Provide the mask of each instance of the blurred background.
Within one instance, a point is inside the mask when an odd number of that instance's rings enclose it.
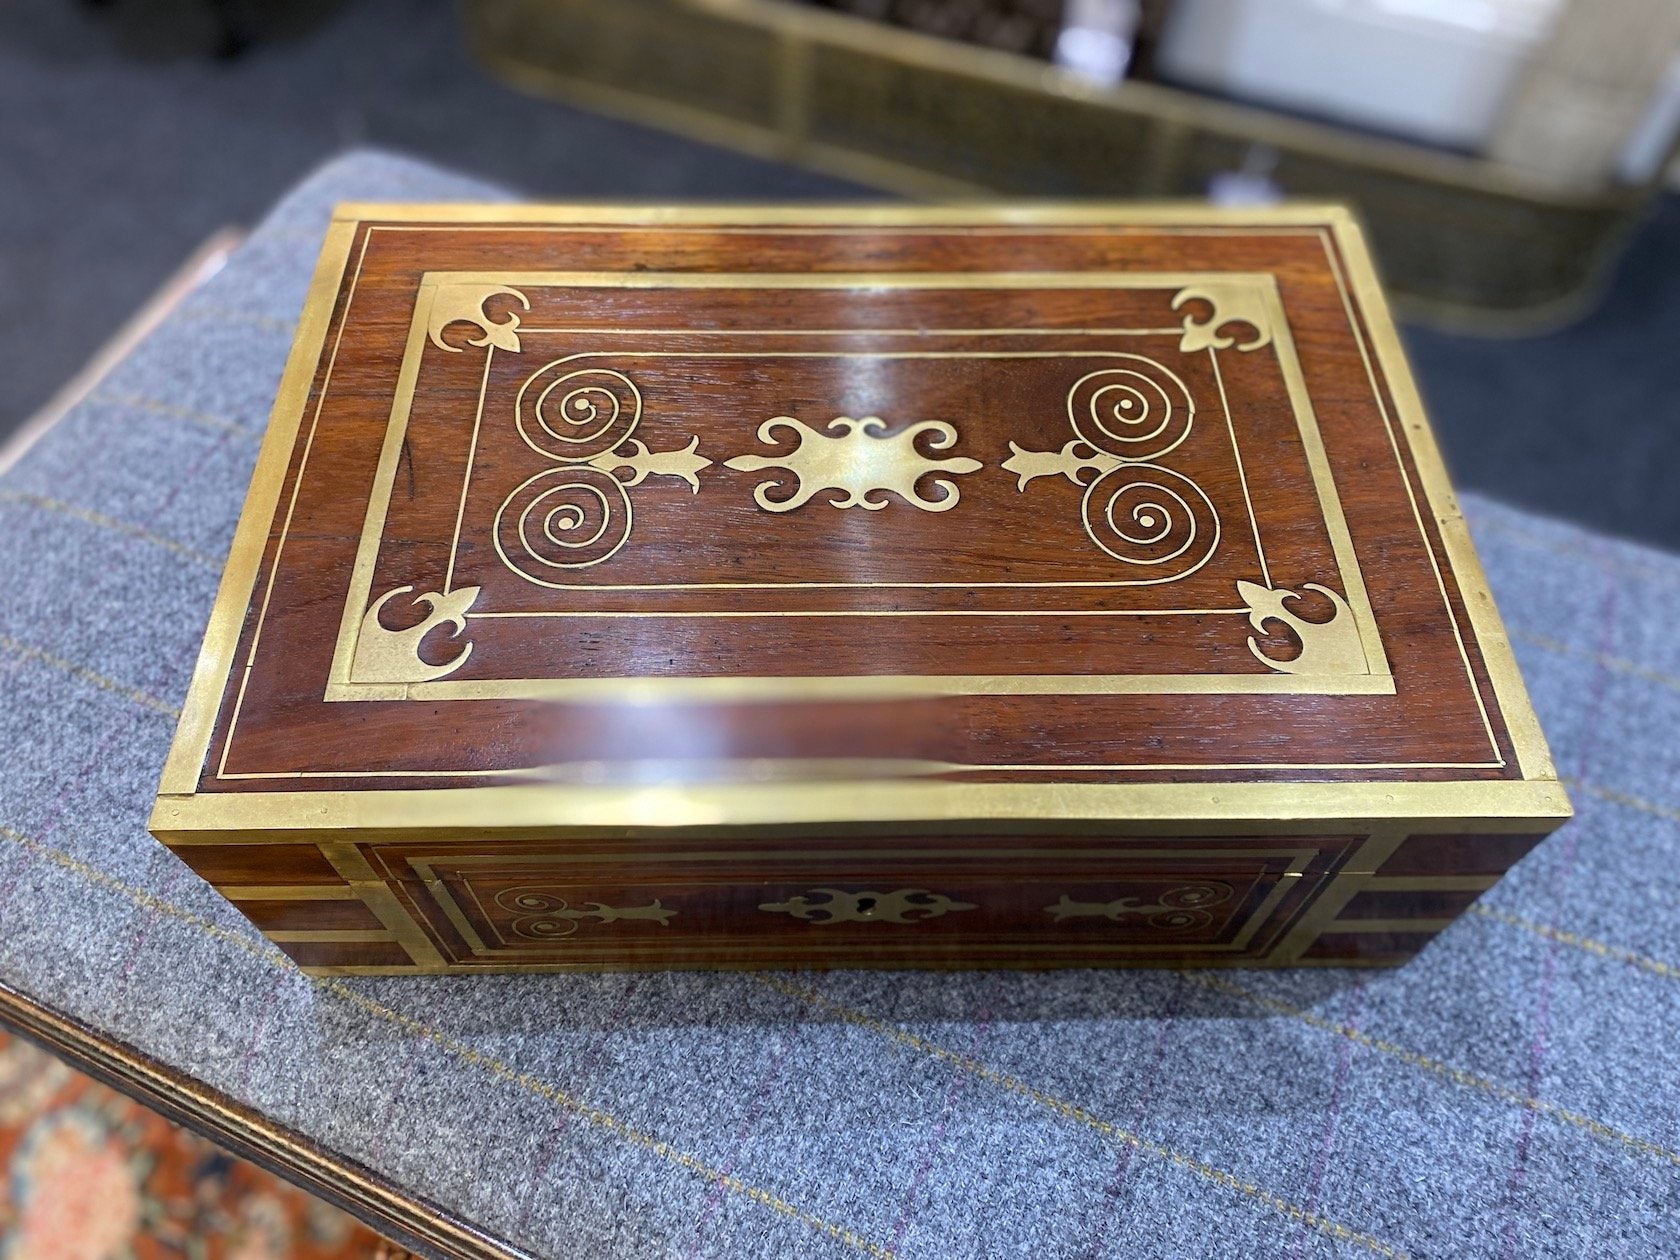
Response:
[[[777,200],[996,197],[1176,197],[1257,206],[1290,196],[1351,201],[1367,223],[1450,463],[1461,486],[1622,536],[1680,549],[1680,213],[1673,156],[1680,125],[1680,0],[460,0],[0,0],[0,468],[97,381],[104,366],[217,266],[264,210],[314,167],[352,146],[392,149],[497,182],[530,199]],[[0,1168],[14,1171],[0,1197],[0,1254],[397,1257],[370,1232],[0,1031]],[[74,1118],[97,1113],[122,1150],[92,1144]],[[29,1169],[47,1169],[61,1195],[23,1195]]]
[[[999,196],[1202,197],[1241,205],[1290,196],[1349,198],[1368,221],[1452,467],[1461,485],[1629,537],[1680,547],[1680,216],[1668,166],[1680,120],[1680,5],[1671,0],[464,0],[0,0],[0,433],[39,424],[100,349],[160,293],[176,292],[247,224],[312,167],[351,145],[385,146],[500,182],[529,198],[778,199]]]

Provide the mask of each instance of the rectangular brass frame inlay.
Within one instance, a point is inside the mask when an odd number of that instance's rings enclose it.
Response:
[[[900,273],[485,272],[428,272],[417,295],[406,350],[324,694],[325,701],[493,699],[605,700],[645,702],[848,699],[975,694],[1394,694],[1394,685],[1273,276],[1267,273],[1023,272]],[[991,289],[1143,289],[1234,294],[1252,310],[1262,311],[1286,386],[1363,655],[1363,668],[1310,673],[1005,675],[671,676],[385,681],[357,681],[351,676],[372,592],[373,575],[418,381],[421,358],[442,314],[434,309],[445,287],[453,292],[490,293],[529,288]],[[719,617],[723,612],[628,611],[605,613],[471,609],[460,616],[471,619],[596,615],[626,618],[674,616]],[[513,324],[488,326],[483,341],[486,377],[499,340],[563,330]],[[1249,610],[1234,599],[1235,607],[1211,609],[1123,610],[1102,615],[1227,615],[1246,620]],[[944,611],[845,611],[756,612],[753,616],[936,616]],[[1220,405],[1239,469],[1243,463],[1218,368],[1218,345],[1206,345],[1221,392]],[[1179,328],[1123,329],[1051,329],[1059,335],[1177,335]],[[924,357],[1022,357],[1036,354],[1077,355],[1074,351],[918,352]],[[1264,548],[1245,480],[1242,489],[1255,547],[1264,568]],[[1040,334],[1046,329],[954,329],[967,336]],[[623,330],[626,336],[675,331],[700,335],[702,329]],[[824,330],[756,330],[769,335],[813,335]],[[902,358],[902,352],[857,351],[862,358]],[[483,391],[473,425],[474,446],[483,422]],[[451,544],[449,573],[460,541],[458,531]],[[896,330],[863,328],[844,331],[889,334]],[[602,583],[591,590],[636,590]],[[1077,585],[1129,585],[1124,582],[1094,581]],[[813,350],[817,358],[851,353]],[[735,357],[754,357],[754,352],[719,352]],[[730,330],[729,336],[753,335],[754,330]],[[1009,585],[1052,586],[1065,584],[1021,582]]]

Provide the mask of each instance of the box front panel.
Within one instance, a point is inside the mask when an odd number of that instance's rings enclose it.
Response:
[[[804,838],[796,843],[720,840],[701,848],[646,846],[631,853],[607,843],[499,844],[490,852],[467,843],[367,845],[367,862],[387,880],[446,962],[461,967],[976,965],[1165,964],[1263,959],[1355,844],[1349,837],[1150,841],[990,837],[974,840]]]

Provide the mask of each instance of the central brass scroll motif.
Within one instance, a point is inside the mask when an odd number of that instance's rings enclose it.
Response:
[[[768,492],[788,487],[786,476],[761,482],[752,493],[757,505],[777,514],[797,509],[823,490],[841,491],[844,495],[828,499],[831,507],[881,510],[891,502],[880,495],[890,491],[912,507],[931,512],[945,512],[956,506],[960,497],[956,483],[944,477],[930,482],[938,497],[925,497],[915,489],[922,476],[936,473],[964,474],[981,470],[981,462],[965,457],[934,459],[917,448],[917,439],[927,433],[927,451],[945,451],[954,445],[959,435],[951,425],[936,420],[917,424],[890,436],[885,421],[878,417],[835,417],[823,433],[790,416],[776,416],[764,422],[756,432],[760,442],[776,443],[778,430],[790,431],[798,441],[792,452],[777,456],[742,455],[725,461],[726,467],[746,471],[777,469],[793,475],[793,492],[773,499]]]
[[[1211,926],[1213,920],[1209,909],[1229,901],[1233,895],[1232,886],[1221,882],[1207,881],[1175,887],[1160,895],[1155,903],[1145,904],[1140,897],[1123,897],[1107,902],[1075,902],[1066,893],[1053,905],[1044,908],[1059,923],[1075,918],[1096,917],[1118,922],[1131,918],[1143,919],[1150,928],[1171,931],[1180,931]]]
[[[692,436],[685,448],[655,452],[632,436],[642,417],[642,394],[626,374],[606,368],[573,368],[563,359],[538,371],[521,387],[516,403],[516,426],[525,445],[555,464],[520,483],[502,502],[493,524],[494,547],[508,568],[534,584],[554,586],[569,571],[594,566],[612,557],[629,540],[633,519],[630,491],[651,475],[679,478],[698,494],[698,473],[713,462],[698,454],[698,436]]]
[[[1181,377],[1163,365],[1144,356],[1126,355],[1127,366],[1091,371],[1072,384],[1066,399],[1067,418],[1076,436],[1058,451],[1032,451],[1010,441],[1011,455],[1001,466],[1018,477],[1017,489],[1023,493],[1035,478],[1062,476],[1085,491],[1080,509],[1087,538],[1111,558],[1139,570],[1138,586],[1176,581],[1205,566],[1220,542],[1221,522],[1212,501],[1193,479],[1160,463],[1189,437],[1195,421],[1195,403]]]
[[[648,905],[622,908],[591,902],[573,909],[565,899],[532,886],[505,890],[496,896],[496,904],[515,914],[511,929],[515,935],[530,940],[546,941],[566,937],[575,933],[583,921],[592,920],[604,924],[627,920],[645,920],[667,925],[677,911],[662,906],[658,898]]]
[[[760,904],[758,908],[766,912],[787,914],[814,924],[868,922],[910,923],[940,917],[950,912],[973,910],[978,907],[922,889],[901,889],[890,892],[850,891],[832,888],[816,888],[808,895],[795,896],[784,902]],[[813,900],[820,895],[825,900]]]

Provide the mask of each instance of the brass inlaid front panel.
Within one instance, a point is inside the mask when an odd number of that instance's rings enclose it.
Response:
[[[848,848],[843,842],[803,853],[756,845],[630,855],[586,845],[571,853],[482,853],[465,846],[389,845],[369,848],[369,860],[409,906],[447,962],[492,966],[524,961],[586,966],[606,962],[686,965],[777,958],[814,964],[842,958],[966,955],[975,959],[1118,959],[1204,954],[1209,958],[1263,958],[1351,844],[1342,837],[1313,837],[1302,840],[1100,844],[993,842],[982,848],[871,845]]]

